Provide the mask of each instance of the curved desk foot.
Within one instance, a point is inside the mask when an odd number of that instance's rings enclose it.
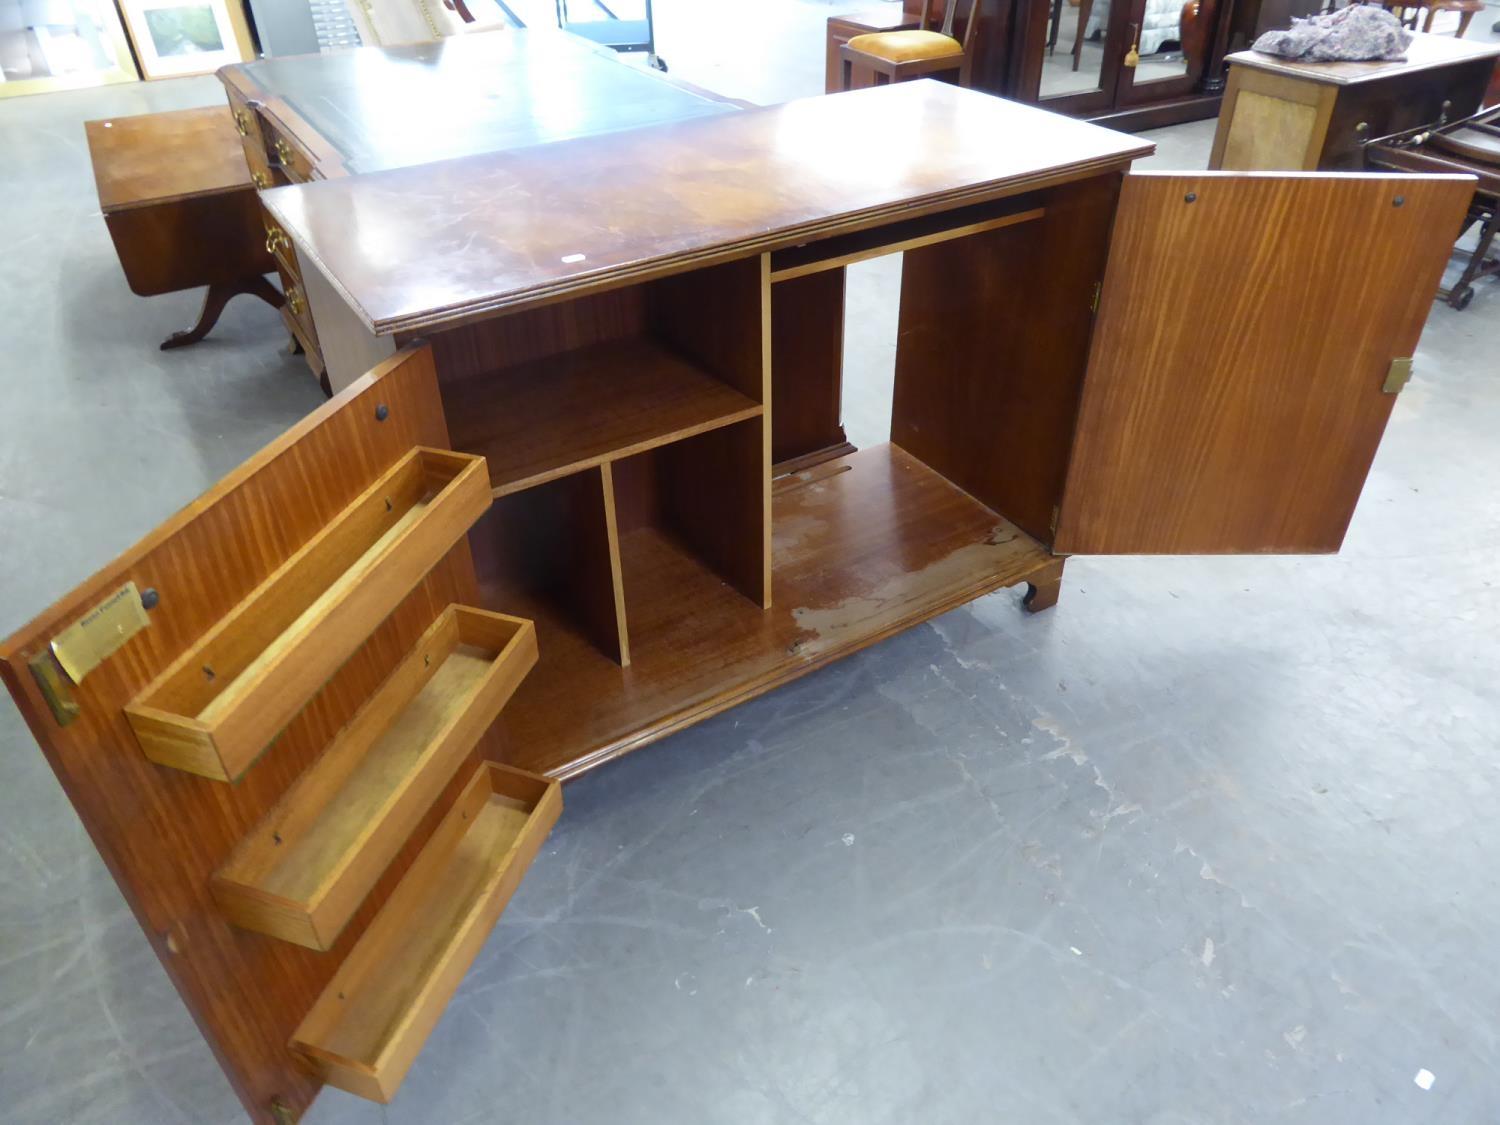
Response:
[[[161,343],[160,350],[169,350],[199,342],[211,331],[229,300],[239,294],[250,294],[258,297],[277,310],[284,304],[284,296],[261,275],[254,275],[228,283],[215,283],[208,287],[197,322],[191,329],[174,333]]]
[[[1027,585],[1027,591],[1023,598],[1022,605],[1028,612],[1035,613],[1055,606],[1058,600],[1063,574],[1065,559],[1057,559],[1055,564],[1033,576]]]

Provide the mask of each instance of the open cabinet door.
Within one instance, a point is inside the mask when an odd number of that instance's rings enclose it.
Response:
[[[485,461],[450,451],[431,355],[425,348],[394,355],[0,645],[0,673],[93,841],[253,1120],[282,1125],[299,1117],[325,1080],[379,1099],[388,1099],[560,810],[557,783],[495,765],[493,719],[537,657],[531,622],[481,610],[466,532],[491,504]]]
[[[1220,173],[1129,175],[1121,192],[1053,548],[1060,553],[1152,553],[1333,552],[1339,548],[1399,389],[1401,363],[1412,356],[1474,186],[1470,177]]]

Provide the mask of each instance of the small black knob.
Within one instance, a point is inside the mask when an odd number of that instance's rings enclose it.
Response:
[[[389,412],[387,405],[383,403],[377,405],[375,412],[375,417],[377,421],[382,422],[388,418]]]
[[[154,588],[148,588],[141,592],[141,603],[143,608],[147,610],[154,609],[159,603],[160,597],[158,591]]]

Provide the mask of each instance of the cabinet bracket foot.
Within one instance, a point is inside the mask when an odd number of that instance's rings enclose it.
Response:
[[[1035,613],[1055,606],[1058,600],[1064,567],[1065,559],[1059,558],[1052,564],[1032,576],[1027,583],[1027,590],[1021,603],[1027,612]]]

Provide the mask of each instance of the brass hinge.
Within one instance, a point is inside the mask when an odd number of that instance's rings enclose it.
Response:
[[[1412,376],[1413,362],[1411,357],[1392,359],[1382,387],[1383,392],[1389,394],[1398,394],[1407,384]]]
[[[42,694],[59,726],[66,727],[80,716],[81,708],[73,694],[71,686],[62,668],[51,650],[47,649],[28,660],[28,666]]]
[[[1055,534],[1058,526],[1060,515],[1060,507],[1055,505],[1052,509],[1049,525],[1050,531]]]
[[[1097,314],[1099,306],[1102,288],[1102,282],[1097,280],[1094,284],[1090,303],[1091,313]]]

